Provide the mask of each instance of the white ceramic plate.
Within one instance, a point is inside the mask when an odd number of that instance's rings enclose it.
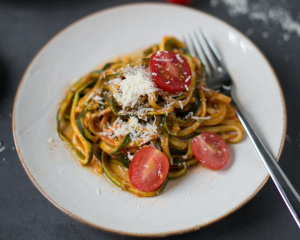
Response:
[[[258,49],[242,34],[227,24],[205,13],[177,5],[147,3],[121,6],[95,13],[71,25],[56,36],[42,49],[29,66],[21,82],[15,101],[13,121],[14,137],[20,159],[28,175],[34,184],[48,200],[65,213],[78,220],[101,229],[128,235],[143,236],[163,236],[195,230],[221,219],[236,210],[252,198],[262,187],[269,177],[266,170],[248,137],[236,145],[229,145],[231,156],[230,164],[224,169],[219,171],[212,171],[198,165],[185,176],[179,179],[170,181],[163,194],[150,198],[139,198],[112,185],[101,175],[95,173],[87,167],[80,167],[71,151],[59,138],[56,132],[56,112],[70,85],[71,80],[87,73],[100,63],[117,54],[124,54],[144,48],[160,41],[163,36],[172,35],[179,38],[200,26],[213,41],[223,57],[236,85],[236,99],[273,154],[278,159],[282,150],[286,129],[286,116],[284,99],[277,79],[270,65]],[[55,139],[53,143],[46,141],[51,137]],[[96,188],[100,188],[101,194],[96,194]]]

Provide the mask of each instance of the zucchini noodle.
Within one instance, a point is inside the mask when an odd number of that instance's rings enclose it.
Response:
[[[220,135],[223,140],[232,143],[240,142],[244,134],[244,130],[236,115],[233,107],[230,103],[231,99],[208,88],[204,81],[206,74],[204,65],[198,59],[191,57],[184,44],[173,37],[164,37],[160,43],[145,50],[142,58],[129,55],[106,64],[102,67],[82,77],[69,89],[57,115],[57,130],[60,138],[68,144],[81,165],[92,165],[98,173],[104,173],[115,185],[139,196],[154,196],[160,193],[167,185],[168,179],[180,177],[187,173],[188,168],[200,162],[194,157],[191,147],[192,139],[206,130]],[[169,160],[169,173],[164,183],[158,188],[151,192],[144,192],[137,189],[130,183],[128,176],[128,169],[135,153],[141,149],[148,146],[155,147],[164,153]],[[182,56],[187,60],[192,72],[190,85],[180,92],[167,92],[157,86],[154,81],[147,81],[143,79],[152,79],[149,64],[151,55],[159,51],[171,51]]]

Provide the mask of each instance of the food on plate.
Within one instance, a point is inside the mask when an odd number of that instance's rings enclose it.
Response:
[[[225,142],[221,137],[216,134],[211,132],[205,131],[206,132],[202,132],[199,136],[194,137],[191,143],[191,148],[194,155],[203,165],[211,169],[217,170],[222,168],[228,163],[229,159],[229,151],[227,146]]]
[[[225,142],[236,143],[242,140],[244,133],[243,128],[237,117],[234,109],[230,104],[231,99],[208,88],[204,81],[206,73],[204,65],[196,58],[192,57],[186,48],[185,44],[173,37],[164,37],[160,43],[152,46],[141,53],[130,54],[114,60],[80,78],[69,90],[58,112],[57,119],[57,130],[60,138],[68,144],[76,156],[81,165],[92,165],[96,172],[103,173],[117,186],[139,196],[153,196],[159,194],[165,187],[169,179],[180,177],[187,173],[188,168],[200,162],[205,166],[214,170],[221,169],[229,162],[229,152]]]

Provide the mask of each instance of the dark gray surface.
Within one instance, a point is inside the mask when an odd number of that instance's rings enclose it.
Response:
[[[11,127],[11,116],[14,98],[20,80],[26,68],[35,55],[48,40],[65,27],[74,21],[96,11],[113,6],[134,1],[112,0],[108,1],[78,0],[42,0],[38,1],[30,0],[1,0],[0,6],[0,140],[7,149],[0,154],[0,239],[130,239],[126,237],[101,231],[82,224],[65,215],[44,198],[33,185],[27,176],[18,158],[16,151],[12,149],[14,145]],[[256,24],[246,16],[230,17],[225,7],[221,3],[216,7],[211,7],[208,0],[194,1],[191,6],[221,18],[242,32],[246,32],[251,27],[255,28],[255,33],[249,37],[262,51],[269,60],[280,80],[286,101],[288,120],[287,133],[289,137],[285,144],[279,164],[299,193],[300,191],[300,151],[299,147],[300,139],[299,131],[300,109],[300,66],[300,38],[293,33],[290,40],[279,45],[278,40],[282,34],[280,27],[265,40],[262,36],[263,26],[260,22]],[[240,209],[226,218],[212,225],[198,231],[182,235],[170,237],[172,239],[300,239],[300,233],[298,229],[271,180],[270,179],[260,192],[248,203]],[[300,6],[300,0],[267,0],[266,2],[274,4],[282,4],[292,12],[292,16],[297,17]]]

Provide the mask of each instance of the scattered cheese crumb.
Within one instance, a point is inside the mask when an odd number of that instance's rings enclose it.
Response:
[[[263,32],[262,35],[263,38],[267,38],[271,35],[267,32]]]
[[[211,7],[216,7],[218,5],[219,1],[220,0],[211,0],[210,3]]]
[[[195,119],[196,120],[207,120],[211,119],[211,116],[204,117],[200,117],[192,116],[191,118]]]
[[[0,149],[0,153],[4,151],[5,150],[5,146],[1,146]]]
[[[249,8],[248,1],[246,0],[222,0],[224,4],[228,7],[228,12],[230,16],[236,16],[240,14],[245,14],[249,13],[250,9]]]
[[[141,207],[139,206],[136,207],[138,208],[136,209],[141,210]]]
[[[163,61],[164,62],[173,61],[173,59],[159,59],[154,57],[153,59],[156,61]]]
[[[187,91],[189,91],[189,89],[186,84],[184,85]]]
[[[86,101],[88,102],[95,96],[95,92],[94,92],[90,93],[91,94],[87,97]]]
[[[130,152],[127,152],[127,158],[131,161],[132,160],[134,156],[131,155]]]
[[[177,58],[179,62],[183,63],[184,62],[182,58],[181,58],[179,54],[176,54],[176,58]]]
[[[244,33],[248,36],[250,36],[254,34],[255,32],[254,28],[250,28]]]
[[[182,101],[178,101],[181,109],[183,109],[183,106]]]
[[[99,188],[98,189],[97,187],[96,192],[98,195],[102,193],[101,192]]]
[[[92,99],[96,102],[101,104],[104,105],[103,98],[97,95],[92,98]]]
[[[283,40],[285,41],[289,41],[290,39],[290,35],[288,33],[284,33],[283,36]]]
[[[122,173],[123,174],[125,174],[125,172],[124,172],[122,167],[119,165],[118,166],[118,167]]]
[[[48,139],[48,143],[51,143],[55,140],[51,137],[49,138]]]
[[[154,148],[156,148],[156,147],[153,141],[150,141],[149,147],[150,146]]]
[[[188,76],[186,80],[184,81],[187,82],[188,82],[191,77],[192,76]]]
[[[192,198],[189,198],[189,201],[192,202]]]

